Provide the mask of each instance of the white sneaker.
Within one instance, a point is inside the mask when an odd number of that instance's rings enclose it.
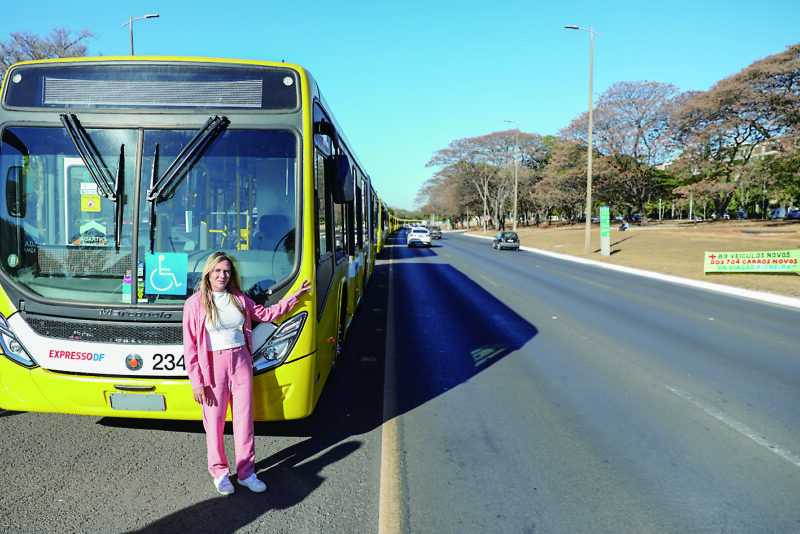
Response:
[[[239,484],[244,486],[256,493],[260,493],[266,491],[266,484],[257,478],[256,474],[252,474],[251,476],[246,479],[237,481]]]
[[[216,489],[220,494],[225,495],[229,495],[234,493],[234,487],[230,481],[228,473],[221,476],[221,477],[214,479],[214,485]]]

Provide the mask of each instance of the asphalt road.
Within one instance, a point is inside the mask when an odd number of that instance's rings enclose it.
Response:
[[[800,532],[800,311],[751,301],[529,253],[493,250],[488,241],[452,234],[429,250],[398,250],[391,277],[395,294],[398,419],[398,450],[402,452],[402,522],[404,532]]]
[[[800,311],[559,260],[527,252],[495,251],[487,241],[450,233],[429,249],[407,249],[400,234],[391,238],[345,344],[343,355],[314,415],[304,421],[256,424],[257,470],[270,489],[260,496],[241,489],[228,499],[217,495],[205,470],[204,438],[200,424],[9,412],[0,415],[0,529],[5,532],[493,532],[800,532],[800,357],[798,351]]]

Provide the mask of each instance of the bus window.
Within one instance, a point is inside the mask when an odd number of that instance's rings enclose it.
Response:
[[[25,205],[24,213],[17,211],[18,217],[8,217],[9,209],[1,210],[3,234],[0,240],[0,255],[4,260],[1,265],[17,283],[43,298],[103,303],[122,303],[130,300],[131,247],[131,209],[126,199],[133,198],[133,181],[127,182],[121,196],[123,211],[120,222],[122,239],[128,242],[117,251],[114,246],[115,220],[113,202],[99,194],[97,184],[89,174],[70,137],[63,128],[13,127],[4,131],[0,151],[0,170],[6,172],[11,167],[23,167],[22,198]],[[87,133],[100,159],[112,175],[118,171],[121,146],[136,147],[136,131],[118,129],[108,130],[89,129]],[[135,150],[130,150],[123,162],[123,174],[133,176]]]
[[[334,213],[335,243],[335,250],[338,257],[345,254],[348,236],[346,230],[346,204],[334,204]]]
[[[365,236],[364,231],[365,228],[364,223],[364,215],[363,192],[361,187],[357,185],[355,199],[356,233],[357,241],[356,245],[358,249],[364,249],[364,240]]]
[[[114,202],[102,194],[64,128],[13,127],[5,130],[0,147],[0,171],[5,178],[12,167],[22,167],[25,208],[24,218],[17,205],[0,208],[0,266],[23,287],[45,298],[79,302],[141,304],[181,301],[192,292],[208,254],[215,249],[229,250],[242,265],[244,290],[256,286],[266,289],[289,276],[297,263],[295,248],[297,225],[297,138],[293,133],[277,131],[224,131],[176,182],[166,198],[147,201],[154,164],[157,177],[164,173],[195,133],[191,130],[153,130],[89,129],[85,132],[96,147],[100,164],[114,177],[123,155],[124,190],[119,194],[123,209],[121,218],[115,218]],[[282,233],[269,250],[252,247],[259,219],[265,221],[276,215],[283,223],[271,229]],[[139,135],[144,136],[141,180],[135,174]],[[18,191],[1,191],[0,202],[17,204]],[[115,225],[120,225],[120,248],[115,250]],[[138,194],[139,213],[134,218],[133,209]]]
[[[297,149],[295,136],[287,132],[227,130],[219,136],[180,180],[169,198],[160,198],[154,203],[142,199],[140,217],[143,222],[139,229],[139,258],[150,257],[152,266],[157,268],[152,256],[160,256],[187,266],[185,280],[178,280],[184,291],[161,290],[152,283],[142,298],[149,302],[181,300],[192,293],[202,274],[205,259],[213,250],[226,250],[240,262],[243,289],[257,288],[264,290],[289,276],[295,263],[295,243],[297,228]],[[144,168],[152,169],[154,162],[158,173],[164,172],[194,135],[193,131],[148,131],[145,136],[144,151]],[[159,147],[156,161],[156,143]]]
[[[330,236],[331,230],[330,225],[331,217],[329,216],[330,204],[327,193],[325,174],[324,156],[320,153],[315,151],[315,174],[316,206],[318,222],[318,258],[334,250],[331,245],[334,241]]]

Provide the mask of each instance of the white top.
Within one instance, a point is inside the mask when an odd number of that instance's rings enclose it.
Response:
[[[227,291],[223,290],[222,292],[212,292],[213,300],[218,312],[217,322],[212,324],[210,318],[206,317],[205,328],[209,335],[209,340],[210,350],[220,350],[233,348],[241,346],[245,344],[245,339],[243,329],[244,317],[239,310],[231,300]]]

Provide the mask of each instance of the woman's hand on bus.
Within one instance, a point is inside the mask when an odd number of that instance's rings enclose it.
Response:
[[[210,405],[210,400],[207,395],[205,386],[200,387],[193,390],[194,400],[201,405],[206,404]]]
[[[304,280],[299,288],[291,295],[298,299],[303,295],[311,290],[311,285],[309,281],[308,280]]]

